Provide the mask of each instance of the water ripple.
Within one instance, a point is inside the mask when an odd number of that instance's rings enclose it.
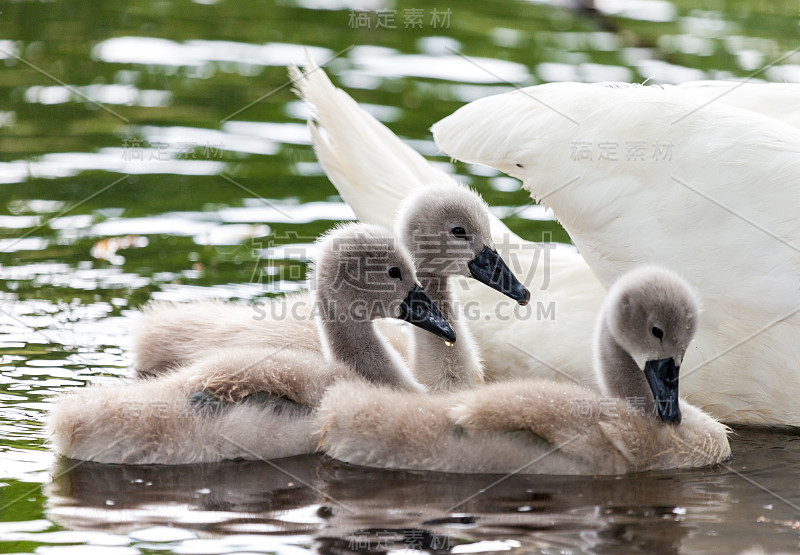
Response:
[[[306,51],[318,63],[322,63],[334,53],[327,48],[281,43],[270,43],[261,45],[232,41],[190,40],[183,43],[161,38],[128,36],[108,39],[97,44],[92,51],[93,57],[108,63],[123,63],[157,65],[190,66],[197,66],[210,62],[232,62],[250,65],[273,66],[284,66],[304,60]]]

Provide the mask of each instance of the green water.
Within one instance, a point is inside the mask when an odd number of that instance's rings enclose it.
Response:
[[[303,288],[304,257],[270,258],[265,248],[287,244],[300,250],[335,222],[352,217],[316,162],[304,124],[306,113],[287,85],[286,63],[302,61],[302,46],[308,46],[333,80],[428,158],[480,191],[509,227],[527,239],[570,240],[548,212],[525,206],[530,200],[514,180],[487,169],[449,162],[434,146],[427,128],[466,102],[515,87],[562,79],[672,82],[749,76],[776,81],[788,79],[800,56],[788,53],[798,46],[798,7],[794,2],[627,2],[622,12],[581,10],[533,2],[390,3],[373,0],[367,4],[344,0],[95,3],[56,0],[51,2],[0,2],[0,470],[0,552],[83,553],[202,553],[327,551],[380,553],[389,549],[634,552],[735,551],[755,545],[788,551],[798,549],[798,443],[796,433],[741,431],[733,440],[733,468],[600,479],[513,477],[454,510],[446,510],[495,480],[490,477],[462,477],[358,470],[313,456],[270,463],[227,464],[166,469],[81,465],[56,460],[47,450],[44,423],[49,400],[62,390],[129,376],[129,328],[137,309],[150,299],[186,300],[211,297],[249,301]],[[128,238],[129,248],[101,252],[107,238]],[[478,67],[453,52],[481,60]]]

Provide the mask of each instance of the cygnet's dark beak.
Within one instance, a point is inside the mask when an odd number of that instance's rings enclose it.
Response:
[[[399,318],[452,342],[456,342],[456,335],[451,325],[421,286],[415,285],[401,304]]]
[[[645,366],[645,375],[654,397],[658,414],[662,421],[668,424],[676,425],[681,422],[681,415],[679,405],[679,368],[672,357],[663,359],[648,361]]]
[[[511,271],[499,254],[488,246],[484,246],[480,253],[467,264],[473,278],[504,294],[522,305],[526,305],[530,299],[530,293]]]

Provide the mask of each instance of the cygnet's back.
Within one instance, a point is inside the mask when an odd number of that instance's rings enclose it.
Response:
[[[91,388],[67,395],[57,402],[50,418],[54,445],[58,454],[79,459],[110,463],[144,464],[149,463],[172,464],[216,461],[228,458],[264,459],[310,452],[316,444],[314,412],[324,390],[337,380],[359,380],[405,390],[423,391],[399,356],[372,327],[376,318],[391,317],[404,319],[448,340],[457,339],[447,321],[417,283],[410,255],[386,232],[372,226],[354,223],[334,231],[321,240],[313,279],[321,332],[326,341],[327,357],[314,350],[294,348],[291,337],[285,338],[282,348],[258,346],[225,349],[209,354],[194,364],[156,378],[120,385]]]

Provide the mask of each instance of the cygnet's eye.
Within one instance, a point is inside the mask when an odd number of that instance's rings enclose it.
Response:
[[[453,228],[452,228],[451,232],[455,237],[467,240],[467,236],[466,231],[463,227],[458,226]]]
[[[662,339],[664,334],[662,330],[658,327],[654,326],[651,330],[651,332],[656,338],[660,340]]]
[[[399,268],[397,267],[392,267],[388,269],[388,275],[392,278],[396,279],[400,279],[401,277],[401,272]]]

